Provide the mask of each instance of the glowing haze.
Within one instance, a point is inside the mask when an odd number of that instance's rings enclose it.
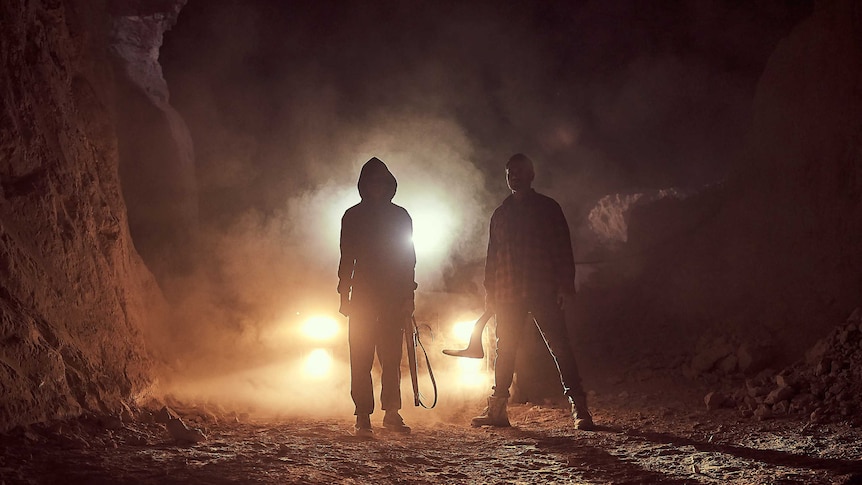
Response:
[[[194,269],[160,283],[178,307],[176,319],[149,336],[166,367],[161,385],[181,395],[243,399],[278,412],[333,410],[338,415],[350,411],[345,333],[323,346],[300,338],[276,338],[301,326],[307,316],[317,315],[347,324],[337,313],[336,275],[340,221],[343,211],[360,200],[355,186],[361,165],[374,155],[384,161],[399,182],[393,202],[406,208],[413,218],[419,292],[417,311],[423,319],[440,312],[438,338],[453,322],[473,318],[482,296],[476,285],[491,211],[507,193],[502,166],[511,153],[525,152],[537,162],[536,188],[560,201],[576,234],[595,202],[605,195],[635,189],[698,186],[724,177],[743,136],[751,95],[762,65],[775,42],[805,9],[780,2],[549,2],[276,2],[260,0],[210,0],[187,4],[160,52],[173,103],[189,124],[195,145],[202,233]],[[463,383],[458,359],[443,359],[438,349],[465,345],[439,337],[432,357],[439,366],[442,406],[455,409],[467,402],[470,413],[488,390],[487,374],[480,368],[474,383]],[[454,297],[453,273],[466,281]]]

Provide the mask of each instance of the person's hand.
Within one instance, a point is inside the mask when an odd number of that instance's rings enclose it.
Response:
[[[349,317],[350,309],[350,302],[348,294],[341,294],[339,310],[338,310],[340,314],[344,315],[345,317]]]

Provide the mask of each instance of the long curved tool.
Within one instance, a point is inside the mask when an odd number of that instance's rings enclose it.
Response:
[[[405,329],[404,335],[407,351],[408,365],[411,377],[415,406],[421,406],[427,409],[431,409],[435,407],[438,399],[438,394],[436,382],[426,350],[420,339],[418,326],[415,317],[411,316],[409,324],[409,328]],[[434,394],[433,402],[429,405],[422,400],[422,396],[419,389],[418,378],[418,365],[416,352],[417,348],[421,349],[425,357],[425,363]]]
[[[460,350],[444,349],[442,352],[447,355],[459,357],[475,358],[480,359],[484,357],[484,353],[482,343],[482,334],[487,323],[494,313],[486,310],[475,323],[472,332],[467,349]]]

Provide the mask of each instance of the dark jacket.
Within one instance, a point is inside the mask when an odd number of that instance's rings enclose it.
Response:
[[[338,272],[339,280],[338,293],[352,292],[352,300],[412,299],[416,284],[414,280],[416,259],[412,236],[412,220],[405,209],[392,203],[397,187],[397,181],[383,162],[373,157],[362,168],[358,183],[358,188],[362,201],[346,211],[342,219],[340,246],[341,256]],[[387,200],[378,203],[366,199],[367,184],[371,178],[383,178],[388,189]]]

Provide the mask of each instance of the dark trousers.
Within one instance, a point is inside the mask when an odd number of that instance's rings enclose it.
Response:
[[[508,397],[513,380],[516,357],[520,342],[525,338],[528,325],[536,324],[556,364],[565,396],[573,397],[584,395],[578,368],[571,346],[564,313],[557,303],[555,296],[528,301],[519,301],[496,304],[496,349],[494,397]],[[527,313],[532,313],[533,319],[527,320]]]
[[[403,332],[403,319],[400,310],[390,305],[352,304],[349,322],[349,337],[351,376],[351,393],[355,406],[355,415],[370,414],[374,411],[374,399],[372,378],[371,374],[375,351],[382,370],[381,383],[381,409],[398,411],[401,407],[401,396],[400,391]]]

